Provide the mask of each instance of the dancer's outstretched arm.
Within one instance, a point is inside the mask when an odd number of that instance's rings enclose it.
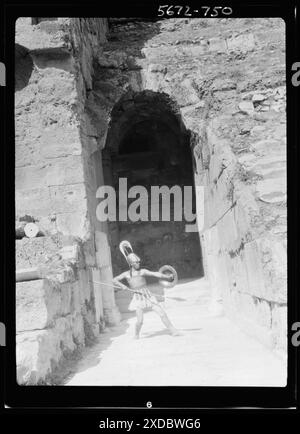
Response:
[[[145,276],[155,277],[160,279],[164,279],[170,281],[174,280],[172,275],[168,275],[158,272],[154,272],[146,269],[142,269],[142,274]]]

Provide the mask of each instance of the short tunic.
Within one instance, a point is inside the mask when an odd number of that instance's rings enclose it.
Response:
[[[134,311],[139,308],[142,309],[152,308],[153,307],[153,303],[157,305],[157,300],[146,287],[145,288],[137,289],[138,293],[134,293],[131,301],[128,308],[130,311]]]

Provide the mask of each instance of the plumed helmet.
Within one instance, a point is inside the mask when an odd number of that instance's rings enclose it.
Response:
[[[119,246],[120,250],[127,262],[130,266],[135,262],[138,261],[140,261],[140,258],[134,253],[131,245],[129,241],[125,240],[119,244]]]
[[[140,258],[134,253],[129,253],[129,254],[126,259],[128,264],[131,266],[134,262],[140,262]]]

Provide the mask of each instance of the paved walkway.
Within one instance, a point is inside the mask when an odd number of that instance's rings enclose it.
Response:
[[[214,316],[208,310],[209,294],[208,283],[203,279],[190,282],[181,283],[167,292],[169,297],[165,304],[168,315],[176,327],[182,331],[182,336],[173,337],[169,335],[154,312],[146,312],[140,340],[133,340],[135,317],[124,318],[120,325],[101,335],[99,343],[85,350],[82,358],[76,366],[76,373],[66,381],[65,385],[139,385],[148,386],[167,385],[222,386],[285,386],[286,372],[283,362],[256,340],[244,334],[237,326],[224,316]]]

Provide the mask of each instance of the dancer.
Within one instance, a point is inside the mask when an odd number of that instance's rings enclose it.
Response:
[[[123,255],[124,255],[129,266],[129,270],[122,273],[114,278],[113,282],[122,289],[134,291],[133,297],[129,306],[129,310],[135,310],[136,312],[137,321],[135,327],[135,338],[138,339],[140,334],[141,328],[143,324],[144,309],[149,308],[159,315],[163,323],[173,336],[182,335],[173,325],[164,310],[151,293],[146,284],[146,276],[173,281],[173,275],[166,275],[162,273],[150,271],[140,267],[140,258],[132,251],[132,247],[128,241],[122,241],[120,244],[120,249]],[[129,287],[122,283],[122,280],[126,280]]]

